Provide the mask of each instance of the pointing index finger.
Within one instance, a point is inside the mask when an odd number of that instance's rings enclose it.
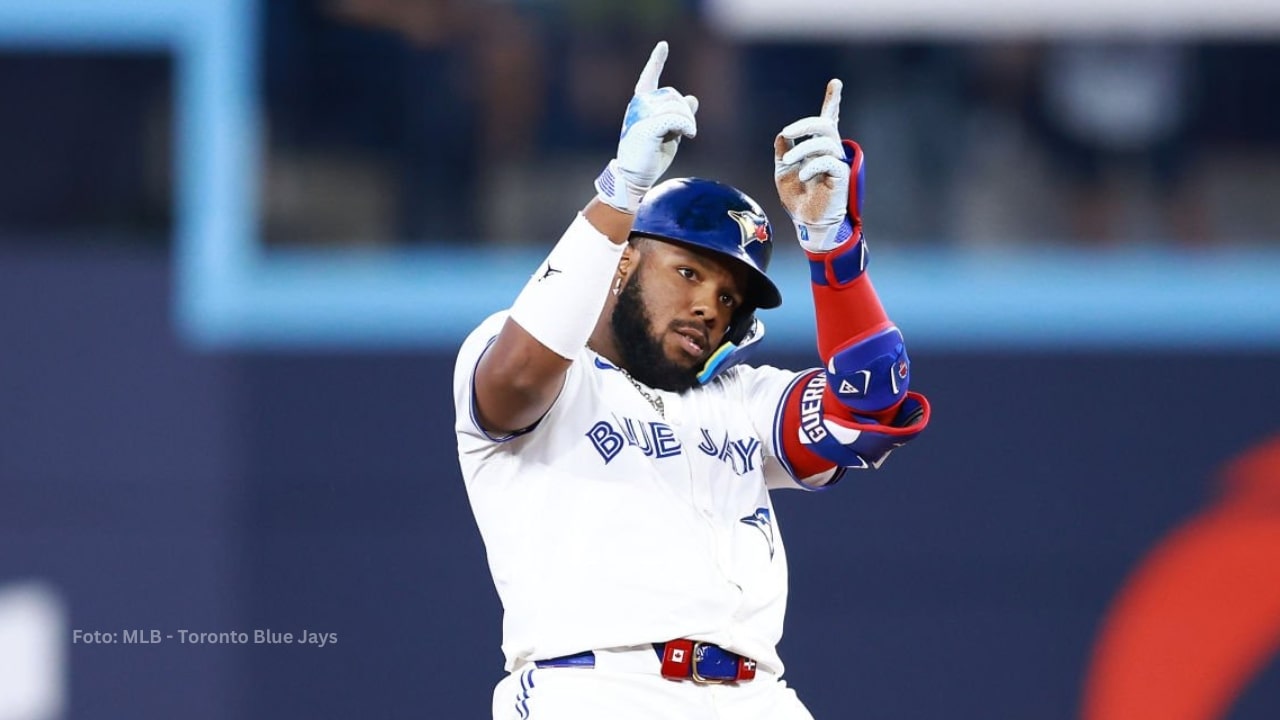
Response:
[[[820,115],[823,118],[829,120],[833,123],[838,124],[842,90],[842,81],[838,79],[832,79],[828,83]]]
[[[660,41],[656,45],[635,86],[634,93],[639,95],[657,90],[658,86],[658,81],[668,55],[668,42]]]

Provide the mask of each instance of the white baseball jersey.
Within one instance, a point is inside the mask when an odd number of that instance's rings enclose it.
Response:
[[[499,312],[473,331],[459,351],[454,380],[459,458],[469,498],[486,547],[493,579],[504,607],[503,646],[509,672],[523,661],[685,638],[709,642],[757,660],[764,669],[783,673],[775,647],[781,636],[787,592],[787,561],[768,489],[799,486],[777,460],[775,433],[781,400],[798,374],[770,367],[733,367],[706,385],[680,395],[645,388],[665,402],[665,418],[619,369],[587,347],[580,351],[552,408],[531,431],[506,438],[491,437],[477,425],[471,383],[477,363],[502,326],[507,314]]]

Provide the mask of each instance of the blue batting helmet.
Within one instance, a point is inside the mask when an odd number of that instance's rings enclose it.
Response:
[[[751,272],[749,285],[745,290],[748,305],[757,308],[774,308],[781,304],[781,293],[766,274],[772,251],[772,229],[762,208],[752,198],[732,187],[715,181],[697,178],[679,178],[664,181],[647,192],[636,213],[632,232],[644,236],[681,243],[714,251],[745,264]]]
[[[747,195],[728,185],[700,178],[679,178],[666,181],[652,188],[645,196],[637,210],[632,229],[634,234],[711,250],[746,265],[749,271],[749,285],[745,290],[746,302],[731,322],[721,346],[710,356],[697,376],[700,383],[706,383],[721,372],[749,358],[764,337],[764,324],[753,315],[756,308],[774,308],[781,304],[781,293],[766,274],[772,251],[772,229],[762,208]]]

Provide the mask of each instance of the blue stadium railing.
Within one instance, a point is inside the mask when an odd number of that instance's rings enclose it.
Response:
[[[256,122],[258,0],[0,0],[0,48],[25,49],[170,51],[175,58],[178,178],[175,319],[184,337],[200,347],[451,347],[484,316],[508,304],[542,251],[475,248],[461,241],[449,249],[266,251],[256,229],[260,132]],[[901,249],[873,239],[874,278],[895,318],[915,347],[959,349],[1163,348],[1212,351],[1280,348],[1280,251],[1271,248],[1203,251],[1151,248],[1097,252],[1061,248],[996,251]],[[806,270],[797,253],[778,252],[777,280],[792,302],[762,315],[774,340],[790,343],[813,341]]]

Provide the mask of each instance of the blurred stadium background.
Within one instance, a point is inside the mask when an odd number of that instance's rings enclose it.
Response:
[[[1240,631],[1249,662],[1166,657],[1144,676],[1094,651],[1112,603],[1160,544],[1221,501],[1221,467],[1280,428],[1280,4],[1113,1],[1054,6],[1023,0],[973,7],[930,0],[867,4],[825,0],[486,0],[0,0],[0,504],[0,720],[70,718],[485,717],[500,669],[499,608],[455,464],[450,387],[453,351],[469,327],[513,298],[523,278],[591,193],[590,181],[611,155],[634,75],[657,38],[673,44],[665,80],[701,98],[699,138],[683,146],[672,174],[712,176],[746,188],[785,226],[771,183],[771,137],[787,121],[816,111],[828,77],[846,81],[842,128],[868,151],[867,223],[877,284],[912,346],[919,386],[935,400],[935,428],[883,470],[818,497],[787,494],[777,500],[793,554],[791,615],[782,649],[790,680],[818,718],[1174,718],[1128,710],[1115,697],[1171,696],[1188,686],[1160,668],[1194,666],[1216,701],[1175,717],[1280,718],[1280,607]],[[1183,568],[1226,598],[1203,607],[1171,593],[1166,607],[1202,609],[1155,633],[1172,643],[1244,612],[1232,599],[1280,596],[1276,467],[1264,465],[1239,506],[1271,533],[1245,543],[1261,557],[1233,582],[1215,562]],[[804,273],[782,230],[775,262],[787,305],[768,314],[771,362],[798,368],[812,363],[813,331]],[[267,630],[337,632],[332,646],[180,645],[176,633]],[[73,644],[73,631],[157,630],[176,637],[157,644]]]

